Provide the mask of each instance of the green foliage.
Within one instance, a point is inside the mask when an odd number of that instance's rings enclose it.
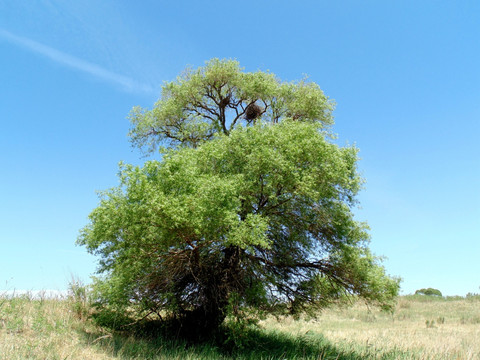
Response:
[[[210,140],[218,133],[228,135],[236,126],[252,124],[258,118],[272,123],[276,123],[288,118],[300,121],[317,122],[324,129],[333,123],[332,112],[334,105],[324,94],[317,84],[305,80],[295,83],[282,82],[273,74],[266,72],[244,73],[237,61],[212,59],[205,66],[196,70],[188,69],[174,81],[166,83],[162,89],[162,96],[151,111],[137,107],[132,110],[130,117],[133,127],[129,133],[134,145],[142,148],[148,152],[152,152],[160,145],[188,146],[195,147],[204,142]],[[259,111],[250,117],[248,111],[254,104]]]
[[[425,289],[420,289],[415,292],[415,295],[420,295],[433,296],[437,296],[442,297],[442,293],[439,290],[431,288],[427,288]]]
[[[179,321],[183,328],[195,328],[197,336],[218,328],[228,314],[238,318],[253,310],[297,314],[307,311],[314,313],[320,308],[349,294],[354,294],[389,308],[398,291],[398,280],[388,277],[378,260],[368,249],[367,225],[354,220],[351,209],[363,181],[356,171],[357,149],[353,147],[340,147],[330,142],[324,127],[331,123],[331,106],[317,85],[304,82],[293,84],[280,83],[271,73],[241,73],[237,62],[213,60],[197,71],[190,70],[176,81],[165,85],[162,98],[152,111],[134,112],[132,136],[134,143],[152,148],[161,143],[178,146],[164,153],[162,161],[147,161],[142,168],[122,163],[119,174],[120,185],[101,194],[100,204],[90,215],[90,223],[82,230],[78,243],[100,257],[99,276],[94,286],[94,297],[97,303],[122,314],[133,309],[143,316],[170,316]],[[245,115],[246,107],[260,101],[264,107],[254,119]]]

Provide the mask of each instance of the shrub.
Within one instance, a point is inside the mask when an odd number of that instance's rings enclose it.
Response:
[[[420,295],[433,296],[437,296],[442,297],[442,293],[437,289],[432,288],[428,288],[426,289],[420,289],[415,292],[415,295]]]

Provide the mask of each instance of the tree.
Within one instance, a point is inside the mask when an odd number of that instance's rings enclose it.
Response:
[[[135,309],[144,315],[166,313],[176,318],[185,327],[194,324],[199,333],[207,333],[217,328],[228,315],[239,316],[253,310],[297,314],[318,309],[351,293],[386,307],[398,293],[398,280],[388,277],[378,259],[368,251],[368,236],[366,224],[355,221],[351,210],[363,181],[356,170],[357,148],[339,147],[333,143],[327,130],[332,121],[332,106],[317,85],[303,81],[297,84],[281,82],[269,73],[243,73],[236,62],[213,60],[203,68],[193,71],[164,86],[161,99],[151,111],[135,109],[132,116],[133,127],[131,134],[134,143],[150,151],[164,144],[162,161],[148,161],[141,167],[121,165],[120,185],[102,194],[100,204],[90,215],[90,223],[83,229],[78,242],[100,257],[99,272],[105,274],[95,283],[99,301],[119,311]]]
[[[442,294],[440,290],[432,288],[423,288],[415,291],[415,295],[420,295],[433,296],[437,296],[442,297]]]

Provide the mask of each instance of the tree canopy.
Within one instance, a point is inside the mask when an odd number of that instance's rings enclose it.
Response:
[[[442,297],[442,294],[440,290],[432,288],[423,288],[415,291],[415,295],[420,295],[433,296],[437,296]]]
[[[147,161],[142,167],[121,164],[120,185],[102,193],[99,206],[90,214],[90,223],[82,230],[78,242],[100,257],[99,273],[103,274],[96,283],[98,301],[119,311],[135,309],[144,314],[170,314],[186,326],[194,324],[200,332],[217,328],[228,315],[240,316],[249,310],[297,314],[318,309],[349,294],[354,294],[381,305],[389,305],[398,292],[398,280],[387,276],[379,261],[368,249],[367,225],[355,220],[352,211],[363,180],[357,172],[357,148],[339,146],[330,141],[327,129],[332,123],[332,106],[318,86],[312,83],[283,83],[267,72],[243,73],[235,61],[213,60],[203,68],[188,71],[174,82],[165,84],[161,99],[151,111],[134,109],[131,134],[134,144],[147,147],[148,152],[160,145],[164,147],[161,161]],[[249,109],[253,104],[257,106],[249,115]]]
[[[170,146],[186,146],[195,147],[213,138],[215,134],[229,135],[234,128],[240,125],[249,125],[260,119],[265,122],[277,123],[288,118],[300,121],[317,122],[323,129],[333,124],[332,112],[334,105],[324,94],[318,85],[305,79],[297,83],[282,82],[273,74],[266,72],[244,73],[237,61],[212,59],[204,67],[194,70],[188,69],[174,81],[167,83],[163,86],[161,99],[157,102],[152,110],[147,110],[137,107],[132,110],[130,117],[133,126],[129,134],[134,145],[142,148],[147,152],[153,152],[159,145]]]

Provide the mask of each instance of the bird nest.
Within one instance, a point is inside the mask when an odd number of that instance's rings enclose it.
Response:
[[[227,96],[220,101],[219,106],[222,108],[224,108],[230,104],[231,96],[231,94],[228,94]]]
[[[260,116],[262,112],[262,108],[256,104],[254,103],[249,105],[248,105],[245,112],[245,118],[247,121],[251,121],[259,117]]]

